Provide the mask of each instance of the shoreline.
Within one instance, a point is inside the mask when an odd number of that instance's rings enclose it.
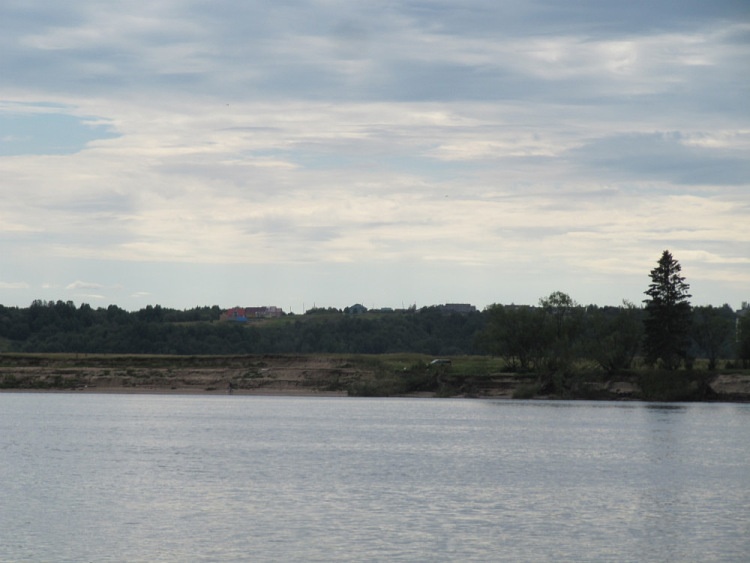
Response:
[[[0,389],[0,394],[40,393],[57,394],[77,394],[94,395],[99,394],[108,395],[112,394],[133,395],[179,395],[212,396],[305,396],[338,397],[346,398],[350,396],[344,391],[337,392],[333,391],[299,390],[290,390],[286,391],[277,389],[259,390],[245,390],[235,391],[231,394],[226,391],[183,388],[142,387],[136,388],[111,387],[88,387],[90,388],[60,389],[49,388],[45,389],[31,388]]]
[[[220,395],[334,397],[375,397],[582,400],[696,402],[750,402],[750,372],[676,372],[636,371],[617,374],[583,373],[565,379],[547,375],[502,372],[481,358],[455,358],[452,363],[436,366],[415,362],[415,356],[271,355],[257,356],[144,356],[114,355],[0,354],[0,392],[34,392],[100,394]]]

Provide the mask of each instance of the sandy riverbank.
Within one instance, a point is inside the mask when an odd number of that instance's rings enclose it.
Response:
[[[190,394],[235,395],[287,395],[338,397],[349,396],[354,388],[356,395],[363,395],[362,390],[375,389],[378,395],[384,389],[394,389],[384,394],[403,396],[404,392],[381,384],[413,376],[415,372],[387,370],[376,358],[317,355],[301,356],[163,356],[11,355],[0,355],[0,392],[45,392],[159,394]],[[405,395],[415,397],[429,397],[440,396],[509,399],[525,390],[524,398],[546,398],[533,391],[535,376],[504,373],[463,375],[453,367],[437,375],[439,384],[422,390],[413,388]],[[577,397],[616,400],[637,400],[643,396],[637,373],[623,376],[579,382]],[[706,399],[714,401],[750,402],[750,375],[725,373],[706,376]]]
[[[0,368],[0,377],[4,390],[37,391],[72,391],[86,393],[151,393],[218,394],[237,394],[324,395],[329,396],[346,395],[345,386],[347,382],[373,375],[360,367],[355,367],[340,358],[326,357],[271,356],[253,357],[179,357],[93,356],[81,357],[27,356],[4,361]]]

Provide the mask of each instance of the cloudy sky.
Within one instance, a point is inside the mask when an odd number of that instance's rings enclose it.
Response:
[[[373,307],[469,302],[481,308],[490,303],[532,303],[555,290],[564,291],[580,303],[619,304],[624,298],[639,303],[661,252],[668,248],[682,265],[695,304],[739,305],[750,298],[750,4],[745,0],[460,0],[233,0],[70,1],[4,0],[0,5],[0,304],[28,306],[34,298],[137,309],[151,303],[184,309],[198,305],[276,305],[298,313],[312,305],[342,307],[358,302]]]

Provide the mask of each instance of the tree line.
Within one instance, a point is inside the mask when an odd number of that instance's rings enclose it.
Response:
[[[72,301],[35,301],[27,308],[0,306],[0,352],[158,354],[237,354],[338,353],[374,354],[408,352],[437,356],[488,354],[504,357],[508,370],[553,373],[564,373],[583,363],[611,373],[632,368],[637,360],[649,365],[675,371],[680,366],[691,368],[697,358],[706,359],[708,369],[715,369],[721,359],[750,366],[750,313],[738,316],[729,305],[692,307],[679,263],[666,250],[652,272],[643,307],[627,301],[616,307],[582,306],[567,294],[557,291],[539,300],[538,305],[493,305],[480,312],[454,313],[434,306],[399,312],[352,315],[333,309],[312,311],[309,315],[289,316],[259,323],[218,322],[222,310],[217,306],[178,310],[151,305],[131,313],[114,305],[96,309],[84,303],[77,307]]]
[[[484,315],[479,312],[467,315],[447,314],[435,306],[402,313],[347,315],[340,311],[312,311],[310,315],[291,316],[255,323],[219,322],[221,311],[218,307],[202,307],[181,311],[151,305],[136,312],[128,312],[116,306],[94,309],[85,304],[77,307],[71,302],[34,301],[29,308],[0,307],[0,351],[55,353],[60,352],[142,354],[273,354],[296,353],[354,353],[373,354],[397,352],[413,352],[436,355],[460,355],[481,353],[474,343],[476,335],[484,328]]]
[[[565,293],[555,292],[539,301],[539,307],[495,305],[489,308],[488,328],[484,334],[486,348],[506,358],[507,365],[526,371],[566,372],[583,359],[593,362],[604,371],[615,372],[630,369],[637,357],[646,365],[672,371],[680,367],[691,369],[697,358],[707,359],[708,370],[716,369],[720,358],[738,360],[746,368],[750,362],[750,310],[745,306],[738,316],[729,305],[691,307],[689,287],[681,273],[682,267],[666,249],[650,274],[651,281],[647,289],[643,308],[627,301],[618,307],[581,307]]]

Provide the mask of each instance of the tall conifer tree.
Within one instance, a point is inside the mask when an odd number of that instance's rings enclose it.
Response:
[[[651,366],[660,360],[665,368],[672,370],[678,368],[681,361],[685,360],[690,342],[691,309],[689,287],[681,273],[681,267],[669,251],[665,249],[656,267],[650,273],[651,283],[645,294],[650,297],[644,301],[646,308],[644,349],[646,362]]]

